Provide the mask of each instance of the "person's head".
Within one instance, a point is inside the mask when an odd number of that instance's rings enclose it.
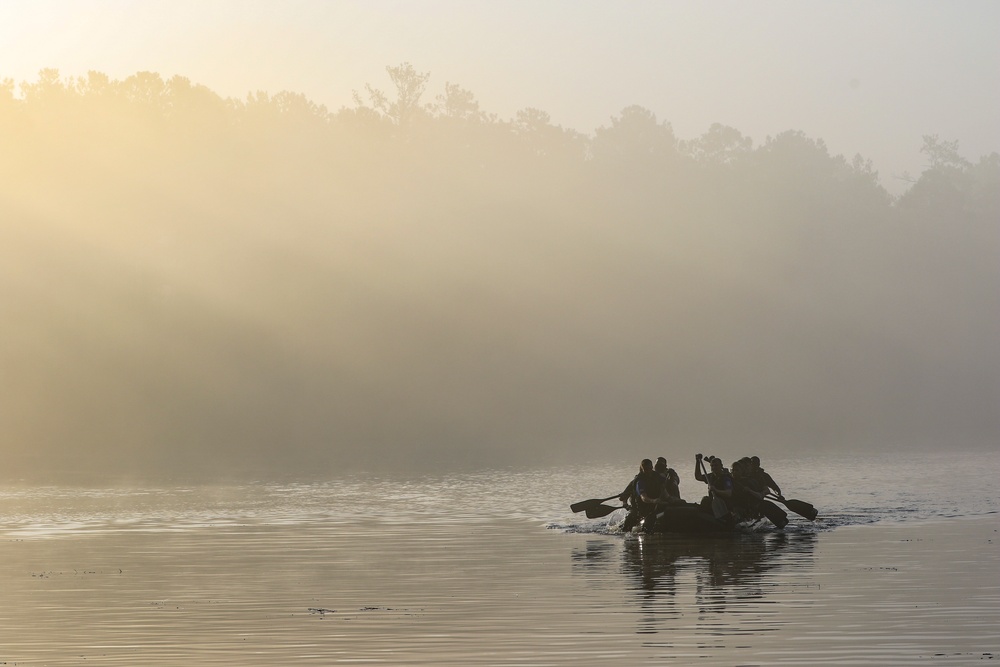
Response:
[[[754,468],[756,468],[760,467],[760,458],[756,456],[751,456],[750,459],[751,463]]]
[[[640,463],[640,472],[648,472],[653,470],[653,462],[649,459],[643,459]]]
[[[655,463],[654,469],[658,472],[667,472],[667,460],[663,457],[658,457]]]
[[[711,470],[714,472],[720,471],[723,469],[723,465],[721,459],[717,458],[713,458],[710,460]]]

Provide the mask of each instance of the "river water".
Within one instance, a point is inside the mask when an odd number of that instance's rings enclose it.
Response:
[[[795,516],[783,532],[761,525],[743,533],[713,537],[625,536],[618,529],[622,512],[592,522],[569,511],[570,502],[617,493],[632,476],[632,465],[534,470],[507,470],[415,479],[340,479],[311,483],[95,488],[4,486],[0,497],[0,665],[570,665],[649,664],[770,665],[975,663],[1000,659],[1000,520],[993,478],[1000,467],[1000,453],[898,456],[872,454],[764,461],[789,498],[808,500],[822,511],[815,524]],[[680,490],[690,500],[700,497],[702,489],[686,465]]]

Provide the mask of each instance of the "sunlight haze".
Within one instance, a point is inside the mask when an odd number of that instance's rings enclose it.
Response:
[[[435,94],[449,81],[474,91],[485,110],[507,117],[528,106],[548,112],[556,124],[589,134],[630,103],[645,106],[672,125],[681,138],[697,137],[715,122],[736,127],[757,142],[791,128],[825,139],[833,152],[872,158],[887,189],[899,191],[901,175],[921,171],[920,136],[933,133],[956,140],[973,158],[1000,148],[1000,85],[998,81],[1000,5],[991,1],[927,2],[613,2],[364,1],[156,0],[14,0],[0,4],[0,77],[31,81],[43,67],[76,77],[94,69],[119,79],[142,70],[187,77],[223,95],[241,98],[255,90],[300,92],[333,110],[352,103],[351,92],[384,83],[384,67],[408,61],[432,76],[429,90]]]
[[[0,449],[6,476],[40,479],[81,476],[198,478],[308,476],[377,469],[412,471],[609,460],[630,465],[657,450],[681,457],[726,446],[760,453],[885,448],[992,448],[1000,441],[1000,91],[997,2],[320,2],[44,0],[0,3]]]

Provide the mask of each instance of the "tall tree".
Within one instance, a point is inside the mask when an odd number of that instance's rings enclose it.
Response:
[[[753,142],[750,137],[746,137],[737,129],[717,123],[713,123],[707,132],[697,139],[684,143],[684,147],[689,155],[701,164],[710,165],[730,165],[748,156],[752,150]]]
[[[391,100],[386,93],[366,83],[366,88],[372,107],[389,117],[397,126],[406,127],[422,109],[420,102],[431,73],[417,72],[413,66],[407,62],[395,67],[387,66],[386,70],[395,88],[395,98]],[[355,94],[355,100],[358,106],[363,106],[359,95]]]
[[[641,169],[661,167],[675,159],[677,155],[677,141],[670,123],[657,121],[656,114],[636,104],[623,109],[620,115],[612,118],[611,127],[601,127],[597,129],[592,143],[593,157],[597,162],[615,166],[632,165]]]

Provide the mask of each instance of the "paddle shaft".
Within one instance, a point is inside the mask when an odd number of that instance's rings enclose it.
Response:
[[[793,512],[813,522],[819,514],[814,506],[804,501],[792,499],[787,500],[782,497],[776,496],[769,493],[766,497],[772,500],[776,500]]]
[[[712,507],[713,513],[718,520],[729,513],[729,509],[724,500],[716,496],[704,466],[703,459],[698,459],[699,466],[706,484],[709,489],[709,494],[712,500]]]

